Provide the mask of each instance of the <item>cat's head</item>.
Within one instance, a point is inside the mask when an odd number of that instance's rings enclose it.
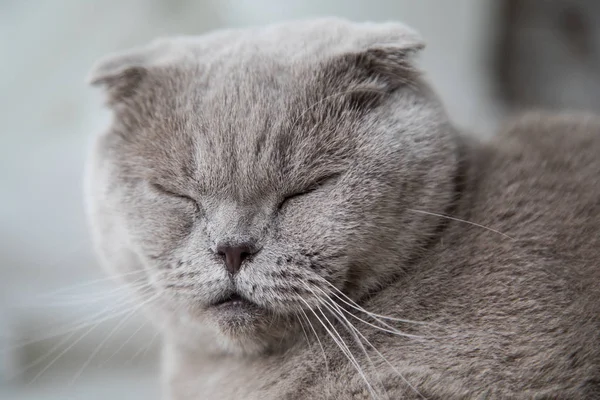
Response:
[[[261,349],[298,331],[294,322],[318,306],[320,299],[337,289],[356,299],[398,277],[433,232],[436,220],[412,209],[442,212],[451,200],[456,160],[452,129],[437,99],[422,81],[411,58],[423,45],[416,33],[399,24],[356,24],[334,18],[274,25],[267,28],[225,31],[198,37],[183,37],[157,41],[146,47],[114,55],[98,63],[90,80],[104,87],[114,116],[112,127],[97,138],[87,180],[89,213],[99,254],[105,266],[134,285],[144,297],[160,296],[148,305],[169,321],[167,329],[193,331],[195,326],[212,328],[227,347],[249,351]]]

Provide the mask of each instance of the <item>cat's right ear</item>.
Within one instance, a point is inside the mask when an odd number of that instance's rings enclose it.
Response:
[[[90,85],[102,87],[106,92],[109,105],[121,103],[134,96],[141,84],[148,76],[154,68],[158,68],[172,62],[177,52],[171,42],[159,40],[146,46],[123,51],[109,55],[97,62],[89,73],[87,81]]]

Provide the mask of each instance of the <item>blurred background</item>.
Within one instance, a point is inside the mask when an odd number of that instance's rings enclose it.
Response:
[[[92,63],[107,53],[148,42],[158,36],[174,34],[199,34],[216,28],[254,25],[289,19],[334,15],[361,21],[400,20],[421,32],[428,44],[418,62],[442,98],[458,127],[481,136],[491,136],[501,120],[514,112],[532,108],[597,110],[600,106],[600,23],[600,2],[593,0],[334,0],[54,0],[0,0],[0,208],[0,400],[90,399],[122,398],[151,400],[159,398],[157,365],[159,338],[141,316],[127,314],[108,319],[129,306],[126,293],[106,280],[91,251],[82,202],[82,173],[91,137],[106,126],[110,114],[102,107],[102,95],[83,84]]]

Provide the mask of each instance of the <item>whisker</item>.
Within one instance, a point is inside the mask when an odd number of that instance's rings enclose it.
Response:
[[[158,298],[161,294],[157,294],[149,299],[141,303],[125,316],[109,333],[100,343],[77,372],[69,384],[68,387],[72,386],[81,375],[83,372],[89,365],[102,348],[127,321],[138,311],[144,306]]]
[[[329,377],[330,375],[328,360],[325,351],[318,334],[317,333],[315,329],[310,320],[303,309],[301,307],[300,311],[301,311],[309,326],[311,328],[320,347],[324,358],[325,365],[328,375]]]
[[[47,293],[41,293],[34,297],[44,298],[48,296],[51,296],[75,289],[83,288],[94,285],[100,283],[109,282],[124,277],[146,272],[145,270],[138,270],[130,272],[116,275],[108,277],[103,278],[84,282],[58,289]]]
[[[387,363],[406,384],[418,395],[423,399],[427,400],[427,398],[418,391],[397,369],[397,368],[390,363],[387,359],[358,329],[345,318],[344,318],[349,328],[353,329],[380,357],[383,361]],[[334,302],[330,300],[332,305],[339,310],[342,308]]]
[[[373,324],[355,315],[342,307],[339,308],[349,315],[358,320],[378,330],[409,338],[422,339],[438,339],[441,337],[429,336],[425,336],[409,334],[401,331],[390,325],[374,317],[375,320],[385,326],[385,328]],[[324,296],[328,298],[328,293],[317,287],[314,288],[322,292]],[[360,311],[364,311],[364,309],[360,308],[352,307]],[[335,296],[335,293],[331,293],[331,294]]]
[[[60,348],[65,345],[70,341],[73,336],[79,332],[77,329],[61,340],[43,355],[22,367],[20,370],[12,374],[8,379],[14,379],[19,376],[43,362],[51,356]]]
[[[133,299],[127,299],[126,302],[118,305],[112,305],[105,308],[90,317],[86,317],[68,325],[66,327],[62,326],[53,328],[48,328],[42,329],[47,333],[42,336],[30,339],[0,350],[0,354],[15,350],[23,347],[59,336],[67,334],[73,331],[77,332],[91,325],[97,326],[97,325],[115,318],[128,312],[128,310],[122,310],[123,306],[135,304],[137,300]],[[119,310],[115,315],[115,310]]]
[[[339,294],[332,293],[332,295],[336,296],[340,301],[349,306],[370,316],[375,319],[384,319],[397,322],[413,324],[420,325],[428,325],[433,326],[437,324],[424,321],[417,321],[398,318],[382,315],[366,310],[351,299],[339,289],[330,282],[322,278],[318,281],[328,284],[332,289]]]
[[[95,329],[100,325],[98,324],[94,325],[85,332],[76,340],[64,349],[49,363],[40,371],[39,371],[29,383],[30,386],[34,383],[50,368],[61,358],[69,351],[74,347],[86,337]]]
[[[367,359],[377,378],[387,398],[389,399],[389,396],[382,382],[378,372],[372,360],[362,342],[354,331],[357,330],[348,320],[343,314],[339,312],[340,307],[335,304],[330,298],[326,297],[321,297],[314,293],[311,288],[307,284],[307,289],[311,291],[315,297],[320,303],[329,310],[342,326],[344,326],[353,337],[355,341],[359,346]]]
[[[299,297],[299,300],[301,300],[315,316],[327,332],[354,367],[361,376],[365,382],[368,388],[370,393],[376,398],[378,397],[376,393],[369,382],[362,369],[354,357],[346,344],[330,322],[327,319],[320,308],[317,308],[332,329],[331,331],[327,326],[310,306],[303,298]]]
[[[385,322],[377,321],[381,323],[386,327],[381,327],[373,324],[359,317],[345,309],[341,308],[344,312],[356,319],[378,330],[396,335],[414,339],[439,339],[442,337],[430,336],[426,336],[410,334],[400,331]]]
[[[100,366],[102,366],[106,364],[117,355],[120,351],[124,349],[127,344],[148,324],[148,321],[146,320],[124,341],[121,344],[111,355],[100,364]]]
[[[44,336],[33,338],[17,344],[0,350],[0,354],[7,352],[16,350],[25,346],[40,342],[59,336],[66,334],[72,331],[76,332],[88,326],[99,324],[108,320],[112,319],[112,317],[104,317],[111,314],[117,307],[112,306],[108,309],[106,308],[96,314],[91,318],[84,319],[83,322],[79,322],[74,326],[69,326],[66,328],[52,330]],[[98,321],[97,317],[102,317]]]
[[[379,397],[369,381],[365,373],[348,346],[341,336],[337,331],[334,326],[327,318],[320,307],[317,307],[317,309],[321,314],[339,341],[340,347],[344,352],[348,358],[355,367],[367,385],[369,391],[373,397],[378,398]]]
[[[296,317],[300,325],[307,343],[307,345],[311,346],[310,345],[310,341],[306,330],[303,323],[302,322],[299,315],[296,315]]]
[[[451,220],[464,223],[484,229],[489,231],[503,236],[511,240],[515,240],[514,238],[504,233],[489,227],[477,223],[447,215],[430,212],[421,210],[411,209],[407,209],[408,211],[434,216]]]
[[[153,344],[159,336],[161,332],[157,331],[152,338],[147,344],[147,345],[139,349],[130,359],[126,361],[126,364],[132,363],[135,359],[139,356],[143,357],[151,348]]]
[[[46,302],[48,301],[27,305],[27,307],[36,308],[50,308],[71,307],[81,305],[85,305],[102,301],[107,299],[111,299],[115,300],[121,298],[126,298],[131,295],[131,290],[142,290],[150,287],[150,283],[145,283],[141,284],[135,285],[130,284],[119,287],[109,291],[101,292],[95,295],[84,295],[84,294],[65,296],[60,296],[57,301],[51,302]],[[20,308],[24,308],[26,305],[16,305]]]

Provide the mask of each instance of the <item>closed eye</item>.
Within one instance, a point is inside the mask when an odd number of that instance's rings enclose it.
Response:
[[[326,176],[322,178],[317,180],[312,184],[306,187],[304,190],[298,191],[286,196],[279,204],[278,209],[281,209],[287,202],[291,200],[308,194],[316,191],[326,185],[331,183],[337,179],[338,179],[341,173],[337,173],[335,174]]]
[[[162,185],[157,183],[150,183],[151,187],[156,191],[168,196],[176,198],[178,198],[191,202],[195,204],[198,209],[199,205],[197,201],[191,197],[187,195],[179,193],[169,189]]]

